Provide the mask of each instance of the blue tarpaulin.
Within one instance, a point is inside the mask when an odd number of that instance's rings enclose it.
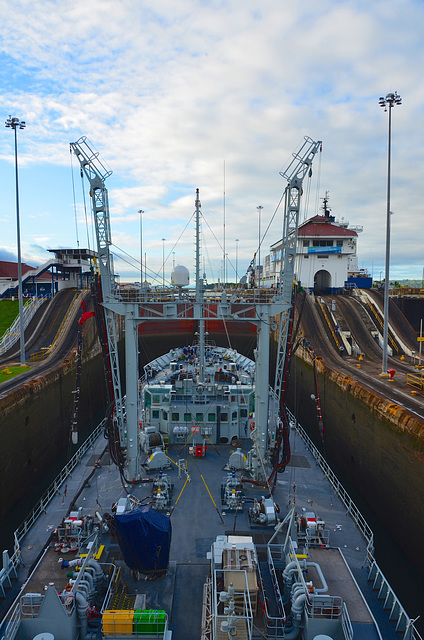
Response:
[[[166,572],[168,565],[172,531],[170,518],[148,506],[141,506],[134,510],[115,515],[116,531],[120,547],[126,564],[132,570],[151,575]]]

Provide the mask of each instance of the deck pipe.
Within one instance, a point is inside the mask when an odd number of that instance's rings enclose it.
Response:
[[[319,575],[321,582],[323,586],[320,588],[315,588],[314,586],[314,593],[320,594],[325,593],[328,591],[328,586],[325,579],[321,568],[319,564],[315,562],[307,562],[306,565],[307,567],[311,566],[315,567]]]

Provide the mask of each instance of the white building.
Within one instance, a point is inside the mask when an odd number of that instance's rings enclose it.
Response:
[[[358,234],[364,229],[360,227],[349,227],[346,221],[335,222],[327,206],[328,200],[326,195],[323,207],[324,215],[317,215],[302,223],[298,229],[298,238],[295,262],[295,279],[305,288],[324,291],[341,289],[346,286],[353,285],[363,288],[371,287],[372,282],[366,271],[358,269],[357,250],[357,242]],[[270,247],[270,254],[264,259],[262,286],[271,286],[277,282],[280,271],[282,239]]]

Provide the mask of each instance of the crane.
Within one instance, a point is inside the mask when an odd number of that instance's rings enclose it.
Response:
[[[291,315],[292,306],[295,261],[298,235],[299,216],[303,181],[307,174],[311,177],[312,173],[312,162],[317,152],[322,150],[322,141],[314,141],[305,135],[304,141],[298,151],[293,154],[293,158],[286,170],[279,173],[287,182],[284,194],[285,207],[283,225],[283,235],[281,245],[281,252],[280,271],[277,286],[278,293],[287,304],[286,315],[287,321],[280,321],[278,340],[277,361],[274,389],[278,397],[281,397],[287,353],[289,329],[291,324],[289,319]]]
[[[81,169],[89,181],[92,210],[94,218],[102,299],[110,374],[113,393],[113,419],[117,425],[121,444],[124,443],[126,430],[123,399],[122,395],[119,364],[117,330],[114,312],[109,305],[119,299],[116,285],[113,262],[113,257],[110,251],[111,239],[110,216],[108,198],[108,192],[105,186],[105,181],[112,173],[84,135],[76,142],[70,143],[71,150],[76,156],[80,164]]]

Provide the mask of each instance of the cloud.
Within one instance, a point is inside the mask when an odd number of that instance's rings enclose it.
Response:
[[[13,253],[4,248],[0,247],[0,259],[1,261],[12,262],[16,262],[17,258],[16,254]]]
[[[113,241],[135,256],[139,254],[139,210],[143,208],[144,243],[152,265],[161,266],[161,237],[176,241],[193,212],[195,187],[201,190],[202,210],[220,243],[209,249],[211,267],[216,273],[222,260],[224,206],[226,211],[226,243],[231,247],[238,236],[241,268],[247,266],[257,246],[257,204],[263,205],[263,227],[270,221],[285,185],[279,173],[287,164],[305,134],[323,141],[323,155],[314,160],[314,178],[305,215],[315,214],[325,191],[329,190],[333,213],[365,227],[359,241],[359,262],[384,264],[385,206],[387,171],[387,116],[378,106],[378,97],[397,88],[405,102],[393,114],[392,208],[396,213],[392,250],[393,269],[418,268],[421,252],[412,229],[419,228],[423,195],[421,172],[423,113],[424,89],[418,81],[424,61],[424,6],[415,0],[388,0],[384,4],[350,0],[341,3],[287,0],[283,5],[276,0],[233,2],[182,0],[178,3],[128,0],[91,1],[88,20],[86,2],[38,1],[31,4],[18,0],[0,23],[2,92],[0,103],[5,114],[13,113],[26,120],[29,127],[19,135],[19,160],[22,176],[23,234],[28,244],[35,232],[46,239],[46,246],[75,245],[75,209],[80,239],[87,237],[77,161],[73,158],[75,199],[71,191],[69,143],[86,134],[115,173],[105,181],[109,190]],[[12,171],[14,158],[11,135],[0,137],[0,169]],[[192,262],[191,237],[176,249],[188,264]],[[268,245],[281,235],[281,217],[271,228]],[[29,175],[46,188],[25,190]],[[28,209],[39,223],[37,230],[25,216]],[[49,212],[51,217],[43,222],[40,214]],[[86,208],[90,203],[86,184]]]

